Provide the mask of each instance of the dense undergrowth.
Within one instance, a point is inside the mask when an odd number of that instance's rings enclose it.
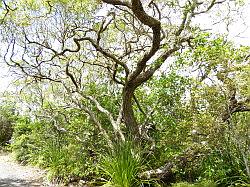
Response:
[[[250,156],[243,153],[243,147],[248,145],[243,143],[239,146],[232,136],[232,131],[226,132],[225,136],[218,137],[205,143],[201,140],[193,142],[196,135],[190,139],[190,135],[187,131],[186,144],[189,140],[189,145],[182,145],[183,142],[175,143],[176,147],[172,147],[166,143],[164,144],[160,136],[165,136],[165,130],[158,134],[158,141],[155,148],[152,152],[148,152],[150,143],[145,143],[145,145],[139,145],[135,142],[131,141],[121,142],[113,141],[114,147],[112,151],[102,139],[100,135],[84,120],[84,116],[77,115],[72,117],[71,124],[65,124],[63,128],[59,129],[50,123],[45,121],[38,121],[34,122],[26,117],[18,119],[15,125],[11,148],[17,160],[24,164],[30,164],[37,165],[48,170],[48,178],[56,182],[61,182],[68,183],[81,180],[90,182],[94,185],[117,186],[125,187],[142,186],[168,186],[172,184],[176,187],[203,186],[203,187],[222,186],[248,186],[249,179],[247,175],[245,162],[243,157]],[[142,172],[158,168],[168,162],[172,162],[173,166],[170,177],[164,177],[160,180],[156,178],[147,179],[139,177]],[[173,137],[165,137],[164,142],[174,141]]]
[[[113,148],[111,149],[103,138],[103,135],[92,125],[90,120],[77,109],[63,110],[58,109],[48,118],[37,119],[35,120],[28,117],[18,116],[13,114],[15,118],[5,118],[11,121],[2,125],[2,129],[8,131],[8,138],[6,138],[0,143],[7,145],[20,163],[36,165],[42,168],[46,168],[48,172],[47,178],[55,182],[71,183],[77,181],[87,181],[94,186],[98,185],[124,187],[147,186],[157,187],[161,186],[188,187],[239,186],[249,186],[248,164],[249,162],[249,139],[248,128],[249,114],[240,114],[233,116],[229,126],[225,123],[216,124],[213,116],[209,113],[189,113],[189,106],[179,109],[177,105],[172,105],[173,98],[170,95],[175,95],[175,103],[180,102],[181,98],[176,96],[186,91],[177,84],[182,84],[178,76],[169,78],[160,79],[155,83],[167,86],[155,90],[152,94],[156,94],[160,98],[165,97],[164,104],[158,107],[158,113],[155,114],[155,119],[156,127],[151,126],[147,133],[152,139],[145,139],[139,142],[130,138],[124,142],[116,138],[116,136],[110,132],[110,136],[113,137]],[[166,175],[156,175],[149,178],[141,177],[142,173],[152,170],[159,170],[166,164],[173,166],[168,170]],[[163,117],[161,113],[167,109],[172,111]],[[148,97],[150,99],[146,101],[150,103],[156,97]],[[10,141],[9,133],[13,135]],[[168,85],[171,79],[172,85]],[[103,118],[103,124],[107,123]],[[11,128],[5,127],[11,124]],[[5,116],[6,112],[0,115]],[[170,91],[171,86],[174,88]],[[142,94],[138,91],[138,95]],[[176,87],[180,89],[173,89]]]
[[[174,74],[168,77],[163,77],[147,86],[155,86],[155,90],[148,97],[147,103],[151,103],[158,97],[160,103],[154,116],[154,120],[147,132],[149,139],[144,139],[139,142],[129,138],[124,142],[120,140],[110,130],[110,135],[113,139],[113,148],[111,149],[101,133],[92,125],[91,120],[78,109],[61,110],[60,108],[55,109],[49,116],[33,119],[19,115],[7,116],[11,123],[3,121],[2,129],[8,131],[8,137],[0,143],[7,145],[20,163],[36,165],[47,170],[49,179],[55,182],[71,183],[77,181],[86,181],[93,185],[99,185],[123,187],[148,186],[156,187],[163,186],[187,187],[238,186],[249,186],[248,164],[249,160],[249,113],[233,115],[229,127],[227,123],[217,123],[213,113],[214,105],[206,112],[198,112],[194,110],[190,114],[190,105],[180,107],[182,98],[180,97],[185,91],[185,84],[189,86],[189,81]],[[142,173],[152,170],[159,170],[166,164],[173,166],[163,175],[153,175],[149,178],[141,177]],[[112,100],[103,97],[103,103],[112,109]],[[103,124],[109,129],[106,119],[100,115]],[[138,97],[142,94],[143,90],[138,90]],[[2,117],[7,114],[2,110]],[[215,91],[210,94],[219,94]],[[9,134],[12,134],[11,141]]]

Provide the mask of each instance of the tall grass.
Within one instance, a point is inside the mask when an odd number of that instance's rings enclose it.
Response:
[[[138,172],[139,172],[142,165],[142,160],[139,149],[134,145],[132,141],[127,141],[123,142],[120,142],[115,144],[114,149],[108,152],[103,158],[102,165],[101,163],[101,168],[104,173],[109,176],[113,185],[119,187],[134,187],[139,185],[138,182],[137,178]]]

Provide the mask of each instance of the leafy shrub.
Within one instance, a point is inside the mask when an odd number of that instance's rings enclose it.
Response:
[[[245,121],[241,121],[241,124],[233,124],[231,121],[231,129],[225,129],[223,135],[218,135],[217,141],[213,142],[211,140],[209,147],[209,152],[202,158],[200,166],[198,173],[200,173],[200,178],[207,179],[215,181],[221,185],[227,186],[239,184],[243,185],[250,180],[247,170],[248,165],[247,160],[249,164],[250,153],[248,148],[249,146],[248,127],[248,123]],[[240,128],[241,129],[235,129]]]
[[[100,147],[106,148],[104,145],[98,146],[99,141],[97,135],[92,131],[91,126],[86,123],[80,118],[72,119],[72,124],[64,124],[65,131],[60,130],[51,123],[50,122],[42,121],[33,122],[26,118],[23,118],[17,122],[14,131],[12,149],[15,156],[18,161],[24,163],[28,163],[42,167],[47,169],[48,173],[48,178],[51,180],[67,183],[74,180],[78,180],[84,178],[92,177],[98,173],[97,167],[98,159],[96,152],[96,150]]]
[[[31,156],[31,152],[33,144],[31,133],[32,131],[30,123],[30,120],[27,118],[23,117],[23,118],[18,119],[14,127],[14,130],[12,140],[11,148],[14,154],[16,160],[20,162],[21,163],[26,164],[30,158]]]
[[[7,106],[0,106],[0,140],[0,145],[4,145],[10,141],[13,132],[13,128],[16,118],[15,112],[13,108],[14,107],[9,106],[5,105]]]

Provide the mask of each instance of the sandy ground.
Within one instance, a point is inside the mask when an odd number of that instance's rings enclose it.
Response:
[[[45,172],[37,168],[29,166],[22,166],[18,164],[12,159],[10,154],[4,153],[0,153],[0,187],[30,187],[47,186],[49,186],[42,182],[44,177]]]

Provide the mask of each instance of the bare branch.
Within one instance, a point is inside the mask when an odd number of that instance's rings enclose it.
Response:
[[[66,66],[66,70],[65,70],[67,77],[68,75],[75,86],[77,91],[78,89],[79,91],[79,87],[74,77],[69,71],[69,62],[67,62]]]
[[[198,12],[194,12],[193,15],[197,15],[205,13],[212,9],[216,4],[221,4],[227,1],[225,0],[220,1],[212,0],[210,4],[206,9],[207,10],[205,10]]]
[[[115,132],[119,133],[120,136],[123,141],[125,140],[125,138],[120,128],[119,124],[116,123],[111,113],[103,107],[101,105],[96,99],[91,96],[87,96],[82,94],[80,95],[87,99],[93,102],[99,111],[105,114],[106,114],[106,115],[109,119],[111,123],[111,124],[113,127]]]
[[[127,2],[125,1],[127,0],[102,0],[103,2],[109,4],[113,5],[117,5],[124,6],[129,8],[132,6]]]
[[[129,73],[129,70],[126,64],[117,58],[116,58],[114,54],[109,53],[109,52],[98,45],[92,38],[88,37],[84,37],[82,38],[74,38],[73,40],[77,46],[77,48],[75,49],[65,49],[61,52],[60,53],[56,53],[55,57],[56,56],[63,55],[67,52],[76,52],[80,51],[81,47],[80,43],[78,42],[84,41],[88,41],[94,46],[97,51],[98,51],[106,57],[110,58],[111,59],[118,64],[122,66],[127,74]]]

